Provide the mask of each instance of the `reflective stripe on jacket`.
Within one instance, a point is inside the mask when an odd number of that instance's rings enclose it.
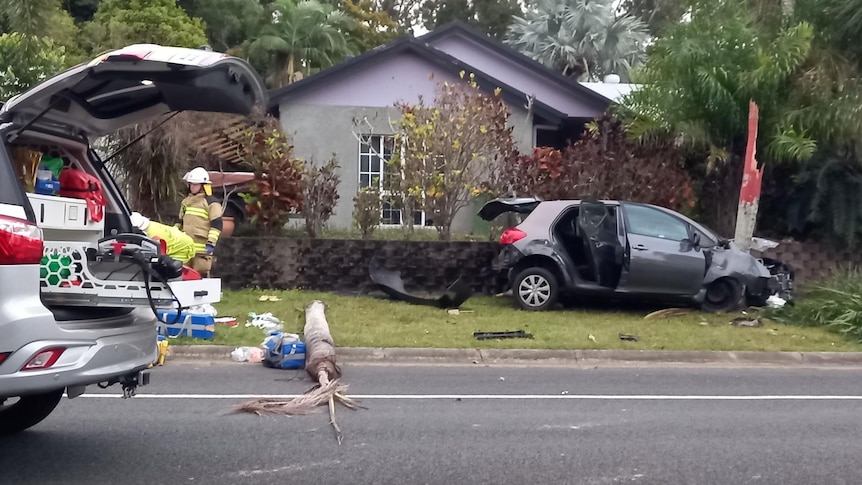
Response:
[[[157,237],[165,241],[167,248],[167,255],[180,261],[185,264],[195,256],[196,251],[193,239],[176,227],[165,225],[155,221],[151,221],[147,227],[146,232],[148,236],[153,238]]]
[[[218,198],[201,193],[194,195],[189,195],[182,202],[180,213],[181,229],[193,239],[196,253],[205,253],[207,244],[215,246],[220,236],[222,228],[222,207]]]

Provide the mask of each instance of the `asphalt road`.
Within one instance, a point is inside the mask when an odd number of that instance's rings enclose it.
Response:
[[[623,484],[861,484],[862,369],[716,369],[638,368],[590,369],[439,366],[350,366],[343,369],[350,393],[368,408],[357,412],[339,408],[336,417],[344,433],[343,445],[337,445],[324,407],[319,414],[295,417],[230,414],[231,407],[252,395],[291,395],[305,392],[312,384],[302,372],[270,370],[251,364],[188,364],[173,362],[153,374],[153,383],[132,400],[118,399],[116,390],[92,390],[76,400],[64,400],[54,414],[30,432],[0,440],[0,484],[239,484],[248,483],[351,484]]]

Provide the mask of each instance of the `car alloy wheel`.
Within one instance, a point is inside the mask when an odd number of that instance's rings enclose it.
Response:
[[[553,306],[556,302],[558,295],[557,280],[551,272],[543,268],[528,268],[520,273],[515,280],[515,284],[513,290],[514,295],[519,306],[523,309],[533,311],[538,311],[547,309]]]

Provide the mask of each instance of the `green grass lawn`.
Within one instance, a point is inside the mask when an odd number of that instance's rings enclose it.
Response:
[[[444,310],[364,296],[360,297],[301,291],[276,291],[245,290],[224,292],[223,300],[216,305],[220,316],[237,316],[238,327],[217,326],[214,340],[201,340],[182,337],[171,341],[172,345],[187,344],[259,345],[265,336],[261,329],[244,326],[250,312],[261,313],[270,312],[284,322],[285,331],[301,334],[304,324],[304,306],[317,298],[327,305],[326,314],[336,345],[354,347],[427,347],[525,349],[598,349],[784,351],[862,351],[862,345],[848,340],[844,336],[823,328],[799,327],[767,321],[759,328],[736,327],[728,324],[736,315],[714,315],[695,313],[664,319],[643,319],[648,310],[612,311],[589,309],[562,309],[551,312],[526,312],[515,309],[509,297],[473,297],[463,305],[460,314],[453,315]],[[532,334],[534,339],[475,340],[472,334],[476,331],[509,331],[521,329]],[[639,342],[620,341],[619,333],[638,335]],[[260,295],[277,295],[282,301],[258,302]]]

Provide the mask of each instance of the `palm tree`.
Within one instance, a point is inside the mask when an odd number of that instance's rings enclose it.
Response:
[[[523,17],[515,17],[504,41],[531,58],[579,80],[599,80],[607,74],[617,74],[626,83],[630,78],[629,70],[643,63],[645,59],[645,45],[648,40],[647,27],[643,22],[629,15],[616,16],[611,0],[538,0],[536,4],[529,8]]]
[[[9,31],[18,33],[28,37],[36,37],[49,35],[52,17],[60,8],[59,0],[0,0],[0,11],[5,20]]]
[[[340,61],[346,56],[354,53],[346,35],[353,21],[347,14],[317,0],[275,0],[270,7],[270,13],[260,30],[260,35],[249,43],[248,50],[249,57],[256,60],[266,59],[272,63],[267,82],[271,88],[275,88],[289,84],[305,75],[310,74],[312,69],[328,67]]]

